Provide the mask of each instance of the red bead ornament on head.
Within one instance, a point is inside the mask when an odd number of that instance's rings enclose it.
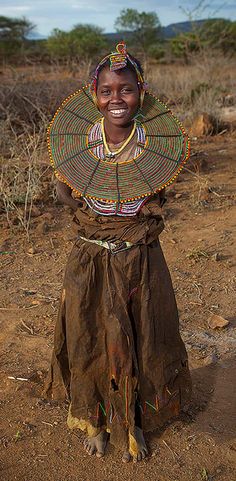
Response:
[[[121,69],[126,67],[127,65],[127,57],[128,59],[127,53],[127,49],[126,45],[122,40],[116,47],[117,53],[112,53],[110,56],[110,70],[113,71]]]

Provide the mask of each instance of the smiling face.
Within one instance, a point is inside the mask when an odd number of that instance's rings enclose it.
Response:
[[[124,127],[130,124],[134,117],[138,109],[140,101],[140,95],[135,72],[127,68],[122,70],[110,71],[109,66],[103,68],[99,74],[97,90],[97,96],[98,108],[104,117],[106,122],[113,125]]]

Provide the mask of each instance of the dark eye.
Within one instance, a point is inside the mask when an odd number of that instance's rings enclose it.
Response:
[[[101,92],[102,95],[110,95],[110,90],[106,89],[102,89]]]
[[[133,92],[133,89],[130,87],[124,87],[122,90],[122,92],[128,93]]]

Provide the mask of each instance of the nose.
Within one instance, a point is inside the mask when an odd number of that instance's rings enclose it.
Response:
[[[118,103],[122,103],[123,101],[121,97],[121,95],[119,91],[117,90],[113,90],[112,93],[111,97],[110,102],[115,104]]]

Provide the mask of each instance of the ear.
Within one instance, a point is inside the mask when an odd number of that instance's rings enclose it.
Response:
[[[92,98],[93,101],[96,107],[98,108],[98,104],[96,92],[97,82],[95,78],[91,83],[90,86],[90,91]]]

